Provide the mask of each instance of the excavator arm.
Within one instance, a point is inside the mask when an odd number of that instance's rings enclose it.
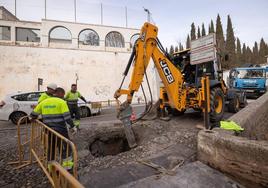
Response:
[[[127,95],[127,99],[124,104],[124,106],[131,103],[134,93],[138,91],[141,85],[149,63],[151,59],[152,59],[160,77],[166,89],[169,100],[171,106],[181,111],[185,108],[185,101],[186,95],[185,90],[182,89],[183,85],[183,76],[179,69],[177,69],[173,63],[169,59],[165,54],[164,50],[157,38],[158,28],[150,23],[145,23],[141,29],[140,36],[135,45],[134,49],[127,67],[124,73],[126,75],[127,74],[131,64],[134,60],[134,66],[132,74],[130,83],[128,89],[121,89],[122,84],[115,94],[115,98],[118,99],[122,95]]]

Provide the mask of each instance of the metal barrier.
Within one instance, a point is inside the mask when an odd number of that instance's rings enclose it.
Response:
[[[55,187],[58,188],[58,187],[63,188],[71,188],[69,187],[77,188],[81,188],[83,187],[77,179],[76,179],[69,173],[63,168],[62,167],[59,163],[55,162],[52,162],[52,177],[54,184]]]
[[[32,160],[29,158],[31,158],[30,151],[31,133],[31,129],[29,118],[26,116],[25,116],[21,118],[20,119],[17,124],[17,129],[18,147],[18,161],[13,162],[9,162],[8,164],[15,165],[17,164],[18,166],[14,168],[17,169],[30,165]],[[22,126],[23,124],[23,128]]]
[[[116,106],[117,104],[116,100],[109,100],[105,101],[99,101],[96,103],[100,103],[102,108],[105,107],[107,107]]]
[[[33,120],[30,125],[29,122],[28,117],[24,117],[19,120],[17,127],[18,133],[18,161],[9,163],[10,164],[20,164],[15,169],[21,168],[32,163],[37,162],[43,171],[46,175],[50,182],[53,187],[60,187],[57,185],[66,185],[66,181],[69,187],[73,185],[78,185],[79,182],[76,180],[78,176],[77,173],[77,151],[75,145],[71,141],[52,129],[47,126],[39,120]],[[67,170],[60,166],[65,163],[66,164],[71,164],[72,168],[67,171]],[[26,134],[22,135],[21,126],[25,122]],[[81,185],[76,187],[84,187],[80,184]],[[69,173],[71,171],[72,175]],[[73,180],[74,178],[77,182]]]

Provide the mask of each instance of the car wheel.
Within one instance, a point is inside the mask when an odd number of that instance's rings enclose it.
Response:
[[[89,112],[87,108],[88,107],[80,107],[80,114],[81,118],[84,118],[89,116]]]
[[[84,107],[80,107],[80,117],[83,118],[85,117],[85,112]]]
[[[27,114],[23,112],[17,111],[19,112],[13,112],[10,117],[10,119],[12,122],[12,123],[17,125],[17,124],[20,119],[21,118],[25,116],[27,116]],[[26,122],[21,122],[24,123]]]
[[[89,108],[86,108],[87,114],[86,118],[87,117],[90,117],[91,116],[91,112]]]

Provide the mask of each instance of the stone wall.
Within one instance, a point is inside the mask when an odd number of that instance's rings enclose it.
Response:
[[[243,133],[237,136],[232,131],[228,131],[217,128],[210,131],[200,131],[198,135],[198,160],[199,160],[230,175],[241,182],[248,187],[268,187],[268,110],[268,92],[261,97],[252,103],[251,103],[245,108],[229,118],[237,123],[245,129]]]
[[[79,77],[78,84],[79,91],[89,100],[104,100],[113,99],[114,92],[120,85],[122,78],[122,74],[130,56],[131,50],[130,41],[132,36],[140,32],[138,29],[79,23],[58,21],[54,20],[47,20],[43,19],[42,22],[34,22],[14,20],[0,20],[0,25],[6,26],[10,28],[10,40],[0,40],[0,101],[7,93],[14,93],[18,91],[37,91],[37,78],[44,78],[44,83],[41,89],[45,91],[47,83],[54,82],[63,87],[67,90],[76,79],[76,73]],[[16,40],[16,28],[27,28],[40,30],[40,42],[34,42],[20,41]],[[94,30],[99,37],[99,46],[79,45],[78,40],[79,34],[86,29]],[[71,42],[67,44],[62,42],[50,42],[50,32],[57,27],[62,27],[70,31],[71,37]],[[105,46],[105,41],[107,34],[114,31],[121,34],[124,39],[124,47],[111,47]],[[158,95],[158,90],[156,87],[156,81],[155,72],[152,62],[147,71],[155,100]],[[140,92],[133,97],[136,102],[138,97],[142,97],[142,93]],[[129,78],[127,78],[124,87],[128,88]],[[147,96],[149,96],[146,84],[144,84]]]
[[[88,98],[88,100],[104,100],[113,99],[113,95],[116,89],[118,89],[122,79],[122,75],[130,55],[130,53],[122,52],[111,52],[95,51],[71,49],[59,49],[36,47],[10,46],[0,46],[0,96],[1,100],[7,93],[13,93],[19,91],[37,91],[37,78],[44,78],[44,83],[41,89],[45,90],[46,85],[51,82],[54,82],[68,90],[71,84],[75,82],[76,78],[75,74],[77,73],[79,77],[78,84],[78,88],[84,96]],[[149,79],[153,90],[153,96],[157,96],[156,93],[155,80],[153,64],[152,63],[148,68]],[[129,79],[126,79],[124,87],[128,87]],[[136,95],[135,100],[138,96],[142,96],[141,92]],[[149,91],[145,86],[145,90]]]
[[[232,120],[237,123],[245,129],[246,130],[242,132],[242,136],[248,137],[249,139],[258,140],[268,140],[268,93],[266,93],[255,101],[249,104],[247,108],[242,109],[239,113],[237,113],[230,118],[230,120]]]
[[[200,131],[198,135],[198,160],[234,177],[234,179],[243,184],[247,187],[268,187],[268,141],[260,141],[248,140],[247,138],[235,136],[225,131],[217,130],[209,132],[204,131]]]

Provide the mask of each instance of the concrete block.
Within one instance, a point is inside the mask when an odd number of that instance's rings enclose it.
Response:
[[[267,109],[268,103],[268,93],[266,93],[255,101],[249,104],[248,106],[232,116],[228,119],[232,120],[237,123],[245,129],[245,130],[242,134],[242,136],[247,137],[250,139],[257,140],[268,140],[268,111],[268,107]]]
[[[247,138],[235,136],[225,131],[215,130],[217,131],[206,132],[208,131],[200,131],[198,135],[198,160],[199,160],[213,167],[229,174],[238,180],[247,185],[251,185],[263,187],[268,187],[268,142],[264,141],[260,141],[248,140]]]

